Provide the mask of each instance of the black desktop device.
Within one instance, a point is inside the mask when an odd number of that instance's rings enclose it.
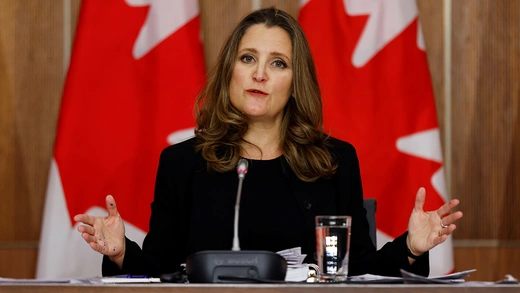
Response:
[[[258,282],[283,281],[285,278],[287,266],[284,258],[276,253],[268,251],[223,251],[203,251],[195,253],[189,256],[186,262],[186,272],[190,283],[210,283],[239,282]]]

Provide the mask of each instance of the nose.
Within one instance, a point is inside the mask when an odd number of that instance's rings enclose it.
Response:
[[[253,80],[257,82],[263,82],[267,80],[267,73],[264,66],[260,65],[258,65],[253,73]]]

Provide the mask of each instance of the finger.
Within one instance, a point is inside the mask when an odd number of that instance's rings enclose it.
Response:
[[[450,226],[444,230],[447,230],[445,234],[445,235],[449,235],[456,229],[456,225],[454,224],[450,224],[452,225],[448,225]]]
[[[441,217],[450,213],[450,210],[455,207],[459,204],[459,200],[458,199],[454,199],[449,201],[443,205],[437,210],[437,214]]]
[[[92,249],[101,253],[101,251],[100,247],[97,243],[89,242],[89,244]]]
[[[458,211],[454,213],[442,218],[442,220],[441,220],[443,224],[448,226],[449,225],[453,223],[459,219],[462,218],[463,214],[461,211]]]
[[[450,209],[451,209],[457,206],[460,202],[458,199],[453,199],[448,202],[448,203],[450,207]]]
[[[448,237],[448,235],[444,234],[443,234],[440,236],[435,238],[433,242],[435,246],[436,246],[446,241]]]
[[[86,233],[82,233],[81,235],[84,240],[88,243],[90,244],[93,243],[97,243],[98,239],[93,235]]]
[[[91,227],[93,226],[88,226],[80,225],[82,226],[78,226],[77,230],[82,233],[86,233],[91,235],[95,235],[95,228]]]
[[[446,228],[441,228],[438,232],[438,237],[436,237],[436,240],[442,240],[438,243],[434,240],[435,241],[433,242],[438,244],[444,242],[447,237],[457,228],[455,224],[451,224]]]
[[[93,242],[90,242],[89,244],[92,249],[100,253],[104,254],[106,250],[106,246],[105,245],[101,245],[97,243]]]
[[[436,246],[446,241],[446,240],[452,232],[456,229],[456,225],[453,224],[446,228],[440,228],[436,234],[438,234],[433,238],[433,242],[434,246]]]
[[[94,225],[95,221],[95,217],[85,214],[79,214],[74,216],[74,221],[79,222],[81,222],[88,225]]]
[[[423,207],[425,202],[426,192],[424,188],[425,187],[420,187],[417,192],[416,194],[414,210],[419,211],[423,211]]]
[[[98,235],[91,235],[83,232],[82,237],[91,247],[93,249],[103,254],[106,249],[106,240]]]
[[[115,200],[112,195],[107,195],[106,200],[106,206],[108,213],[109,211],[109,216],[115,216],[117,217],[119,215],[117,209],[116,203]]]

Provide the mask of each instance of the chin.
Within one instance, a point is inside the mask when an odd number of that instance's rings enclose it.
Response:
[[[246,110],[242,112],[247,116],[251,118],[258,118],[265,117],[267,115],[266,111],[262,110],[254,109],[250,110]]]

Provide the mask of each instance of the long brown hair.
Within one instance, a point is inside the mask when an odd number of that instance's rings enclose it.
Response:
[[[289,34],[292,43],[293,71],[292,96],[285,107],[280,133],[283,155],[294,173],[303,181],[314,181],[319,178],[329,178],[334,174],[337,165],[327,147],[328,136],[323,132],[323,121],[321,96],[314,63],[305,35],[296,20],[284,11],[272,7],[251,12],[234,29],[221,50],[216,66],[211,73],[204,89],[198,97],[196,105],[196,117],[197,129],[194,134],[199,140],[198,148],[207,162],[208,170],[222,172],[233,170],[236,166],[240,157],[243,138],[248,129],[248,119],[230,103],[229,87],[240,41],[248,28],[257,24],[262,24],[269,28],[277,26],[283,29]]]

